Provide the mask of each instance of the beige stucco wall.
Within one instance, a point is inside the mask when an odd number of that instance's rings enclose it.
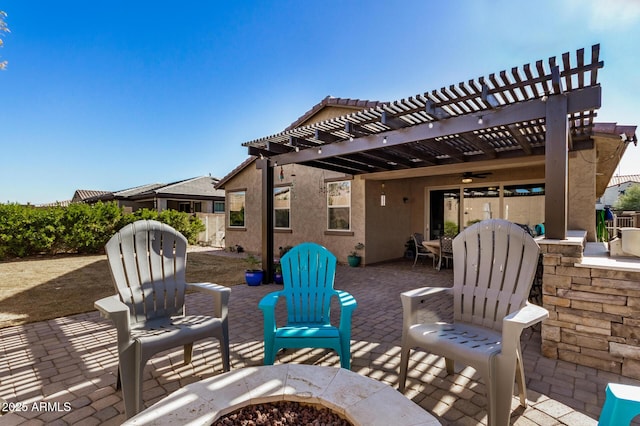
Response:
[[[280,166],[274,170],[274,181],[276,186],[293,184],[291,206],[291,230],[276,230],[274,238],[274,252],[278,254],[278,248],[289,245],[293,246],[305,241],[313,241],[325,246],[335,254],[340,262],[346,262],[346,257],[357,242],[365,243],[365,248],[362,252],[364,265],[403,257],[404,245],[414,231],[427,235],[427,200],[428,190],[455,187],[461,188],[460,173],[455,174],[390,180],[385,180],[386,207],[380,207],[381,180],[370,179],[376,175],[354,177],[299,165],[288,165],[283,167],[284,180],[279,180]],[[587,231],[589,240],[595,235],[595,215],[594,211],[595,193],[595,151],[585,150],[570,155],[569,164],[570,181],[569,185],[568,224],[570,229],[582,229]],[[261,171],[251,164],[224,185],[227,192],[242,189],[246,189],[246,227],[240,230],[227,227],[225,247],[240,245],[250,252],[257,253],[261,252]],[[351,231],[347,232],[327,232],[326,195],[319,192],[321,183],[337,178],[352,179]],[[502,184],[544,182],[544,164],[526,167],[496,170],[484,179],[475,179],[471,186],[498,186]],[[498,208],[492,208],[495,217],[504,217],[504,204],[508,202],[511,216],[515,217],[519,210],[527,210],[532,220],[531,227],[542,218],[544,206],[543,201],[536,196],[523,200],[509,199]],[[473,207],[474,200],[470,200],[469,206]],[[474,209],[482,209],[478,204]]]
[[[282,167],[284,179],[280,180],[280,167],[274,168],[274,187],[292,185],[290,214],[291,230],[276,230],[274,237],[274,253],[278,253],[279,247],[293,246],[306,241],[312,241],[323,245],[335,254],[340,262],[346,262],[346,257],[357,242],[365,243],[364,226],[364,181],[351,176],[299,165],[287,165]],[[227,224],[225,240],[225,247],[241,246],[248,252],[258,254],[261,250],[262,215],[261,210],[262,194],[261,171],[252,163],[225,184],[226,193],[238,190],[246,190],[245,228],[233,228],[228,226],[228,215],[225,220]],[[346,232],[327,232],[327,218],[326,195],[320,192],[320,188],[324,186],[324,182],[342,179],[351,180],[352,197],[351,202],[351,230]]]
[[[587,231],[587,241],[595,241],[595,233],[596,229],[595,216],[596,190],[596,162],[597,164],[596,149],[584,150],[569,153],[568,213],[567,218],[567,227],[571,230],[583,230]]]
[[[407,241],[412,232],[412,204],[416,200],[411,196],[411,192],[406,180],[384,181],[384,191],[386,199],[386,206],[382,207],[380,203],[381,187],[382,181],[367,181],[366,188],[365,221],[367,225],[366,232],[366,263],[374,263],[402,257],[405,249],[404,245]]]

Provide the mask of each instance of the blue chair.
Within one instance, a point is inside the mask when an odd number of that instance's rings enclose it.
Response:
[[[347,292],[333,289],[336,269],[336,257],[326,248],[314,243],[307,242],[294,247],[281,258],[281,262],[284,285],[283,290],[270,293],[263,297],[259,304],[264,316],[264,365],[274,364],[276,353],[283,348],[326,348],[335,350],[340,357],[342,368],[350,369],[351,315],[357,304],[352,295]],[[280,297],[286,298],[287,324],[281,327],[276,326],[275,307]],[[338,328],[330,323],[330,313],[331,299],[336,296],[340,305],[340,318]]]
[[[606,397],[604,405],[600,415],[598,426],[622,426],[629,425],[634,418],[640,414],[640,387],[613,383],[608,383],[606,390]]]

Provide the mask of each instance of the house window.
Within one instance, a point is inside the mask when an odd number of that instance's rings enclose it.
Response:
[[[274,227],[281,229],[290,229],[290,201],[291,187],[287,186],[283,187],[274,188]]]
[[[194,202],[194,212],[199,213],[197,212],[202,212],[202,202]]]
[[[346,231],[350,230],[351,194],[351,181],[340,181],[336,182],[331,182],[327,183],[327,190],[328,230],[333,230]]]
[[[245,191],[238,191],[236,192],[231,192],[228,194],[229,204],[229,227],[245,227]]]
[[[178,211],[182,212],[191,213],[191,206],[190,202],[179,202],[178,207]]]
[[[225,205],[224,201],[214,201],[214,213],[224,213],[225,209]]]

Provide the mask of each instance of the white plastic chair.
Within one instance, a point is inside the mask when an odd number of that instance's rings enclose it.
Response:
[[[147,361],[155,354],[177,346],[184,346],[184,363],[191,363],[193,342],[207,338],[219,339],[224,371],[229,371],[228,304],[230,289],[216,284],[207,283],[189,284],[185,282],[186,249],[187,239],[170,226],[151,220],[141,220],[125,226],[106,243],[106,252],[117,294],[96,301],[94,305],[104,317],[113,320],[117,330],[117,340],[119,359],[117,387],[121,384],[127,419],[136,414],[142,409],[142,375]],[[187,288],[207,292],[213,297],[212,316],[198,315],[185,315],[184,299]]]
[[[476,224],[466,229],[455,238],[453,244],[454,283],[452,288],[428,287],[401,293],[403,308],[403,328],[399,388],[402,393],[405,389],[410,351],[415,348],[444,356],[448,374],[454,373],[454,359],[474,368],[481,376],[487,388],[488,413],[489,425],[508,425],[514,386],[514,376],[518,381],[521,405],[526,406],[526,392],[520,338],[522,330],[548,317],[548,311],[527,301],[538,262],[539,247],[532,237],[516,224],[500,219],[491,219]],[[453,296],[454,322],[418,323],[418,308],[427,302],[428,298],[442,292],[450,292]]]

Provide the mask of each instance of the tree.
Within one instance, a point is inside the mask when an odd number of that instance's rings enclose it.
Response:
[[[640,211],[640,185],[634,185],[626,189],[623,195],[620,196],[614,207],[617,210]]]
[[[4,19],[8,16],[7,15],[4,11],[0,10],[0,47],[2,47],[4,43],[3,39],[1,38],[5,35],[3,34],[6,33],[10,32],[10,31]],[[6,59],[5,61],[0,61],[0,70],[2,70],[6,69],[7,63]]]

